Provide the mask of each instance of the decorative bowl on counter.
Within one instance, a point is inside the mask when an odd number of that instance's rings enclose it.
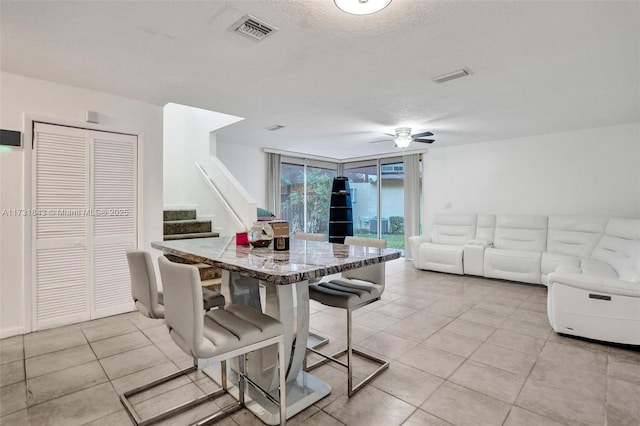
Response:
[[[269,223],[265,222],[255,222],[252,228],[249,230],[248,235],[249,243],[254,247],[268,247],[271,243],[274,237],[274,233],[273,229]]]

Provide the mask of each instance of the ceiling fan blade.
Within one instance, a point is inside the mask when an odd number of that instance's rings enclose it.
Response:
[[[432,139],[413,139],[413,142],[429,143],[429,144],[434,142],[436,140]]]
[[[385,135],[390,136],[395,138],[396,136],[395,134],[383,133]]]
[[[371,141],[368,143],[376,143],[389,142],[393,142],[393,140],[391,139],[387,139],[383,140]]]
[[[420,133],[412,135],[413,138],[419,138],[427,136],[433,136],[433,133],[428,131],[426,132]]]

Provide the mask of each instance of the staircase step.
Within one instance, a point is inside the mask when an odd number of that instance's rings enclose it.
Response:
[[[222,277],[222,270],[217,267],[205,264],[198,264],[197,266],[200,273],[200,277],[202,281],[206,281],[214,279],[218,279]]]
[[[206,264],[202,263],[197,263],[188,259],[179,256],[168,254],[164,256],[171,261],[176,263],[187,264],[195,266],[199,269],[199,273],[201,281],[203,281],[203,286],[205,281],[218,280],[222,278],[222,272],[220,268]]]
[[[164,231],[164,235],[187,234],[202,233],[211,232],[212,228],[211,221],[187,220],[175,220],[173,221],[164,221],[163,226]]]
[[[215,232],[204,232],[200,233],[180,234],[164,235],[164,241],[174,240],[187,239],[202,238],[219,237],[219,233]]]
[[[216,278],[218,279],[214,279],[203,281],[202,282],[202,286],[210,290],[220,292],[221,290],[221,285],[222,279],[220,278]]]
[[[163,221],[188,220],[193,220],[197,219],[197,214],[195,209],[187,209],[183,210],[164,210],[163,215]]]

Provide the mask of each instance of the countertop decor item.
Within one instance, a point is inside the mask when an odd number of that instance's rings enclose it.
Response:
[[[248,232],[238,232],[240,233],[236,233],[236,244],[239,245],[249,245]]]
[[[330,204],[329,231],[329,242],[334,243],[343,244],[346,236],[353,236],[353,229],[352,206],[351,196],[348,177],[336,177],[333,181]]]
[[[265,222],[255,222],[253,226],[250,230],[248,234],[249,243],[254,247],[268,247],[271,243],[274,237],[274,233],[273,229],[269,223]]]
[[[269,222],[273,229],[274,233],[274,250],[279,251],[285,251],[289,250],[289,241],[290,237],[289,226],[288,221],[282,220],[278,220]]]

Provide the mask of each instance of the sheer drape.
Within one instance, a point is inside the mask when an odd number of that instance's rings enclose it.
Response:
[[[420,182],[420,154],[413,154],[403,156],[404,168],[404,216],[405,256],[406,259],[412,259],[411,248],[408,239],[411,236],[419,235],[420,213],[420,193],[421,189]]]
[[[281,155],[274,153],[266,153],[267,168],[266,191],[267,210],[273,212],[279,219],[281,214]]]

